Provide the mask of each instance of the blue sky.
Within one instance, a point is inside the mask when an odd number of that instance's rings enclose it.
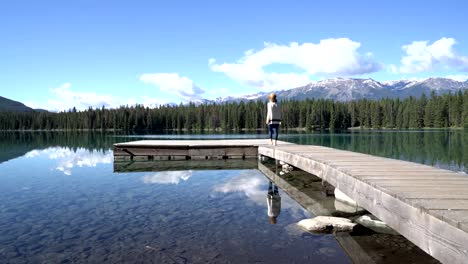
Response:
[[[3,1],[0,5],[0,64],[1,96],[20,101],[32,106],[53,110],[107,106],[141,103],[147,105],[231,96],[296,87],[314,81],[335,77],[374,78],[378,81],[434,77],[468,78],[468,15],[468,4],[463,1],[232,1],[100,1],[95,0],[69,1],[19,1]]]

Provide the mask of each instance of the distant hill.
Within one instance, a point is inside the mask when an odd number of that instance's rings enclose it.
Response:
[[[0,111],[19,112],[34,112],[34,110],[32,108],[28,107],[22,103],[0,96]]]
[[[372,79],[346,78],[335,78],[316,82],[300,87],[278,91],[275,92],[280,100],[289,99],[302,100],[316,98],[331,99],[341,101],[347,101],[361,99],[399,98],[403,99],[411,96],[415,97],[419,97],[423,94],[429,97],[432,91],[439,95],[451,92],[452,93],[468,89],[468,80],[464,82],[457,81],[445,78],[431,78],[423,80],[404,80],[385,82],[379,82]],[[219,98],[210,102],[218,103],[238,101],[246,101],[262,99],[266,101],[267,92],[259,92],[259,93],[237,97],[231,97]],[[206,99],[205,101],[200,103],[206,103]]]

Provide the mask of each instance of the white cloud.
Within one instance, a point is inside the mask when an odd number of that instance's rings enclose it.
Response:
[[[452,75],[446,76],[446,78],[454,80],[463,82],[468,80],[468,74],[466,75],[460,74],[458,75]]]
[[[187,170],[189,171],[173,171],[159,172],[148,175],[146,175],[142,177],[142,181],[146,184],[178,184],[182,181],[187,181],[192,175],[193,174],[191,170]]]
[[[227,63],[217,64],[214,58],[209,59],[209,65],[212,71],[225,73],[228,77],[247,85],[260,88],[264,90],[274,90],[300,86],[304,85],[310,82],[310,75],[326,75],[330,76],[345,75],[356,75],[374,72],[381,69],[382,65],[374,60],[372,54],[368,53],[364,55],[359,54],[357,50],[360,48],[361,44],[346,38],[320,40],[319,44],[309,43],[299,44],[295,42],[285,45],[280,45],[272,43],[265,43],[265,47],[259,51],[250,50],[245,52],[244,56],[235,63]],[[304,71],[300,73],[292,72],[286,73],[266,72],[264,67],[276,64],[285,64],[294,66]]]
[[[404,45],[402,48],[406,54],[401,60],[401,65],[398,70],[402,73],[411,73],[424,72],[432,70],[438,65],[447,69],[455,69],[463,71],[468,71],[468,57],[457,55],[453,48],[456,43],[456,40],[452,38],[446,38],[444,37],[431,44],[427,41],[415,41],[408,45]]]
[[[101,108],[103,105],[107,108],[116,108],[123,105],[134,105],[138,103],[148,107],[154,107],[161,104],[168,103],[161,100],[145,96],[137,100],[133,98],[122,98],[111,95],[99,94],[92,92],[79,92],[71,90],[71,83],[65,83],[57,88],[51,88],[50,91],[52,94],[53,98],[47,101],[47,106],[41,106],[33,104],[35,108],[43,108],[54,111],[65,111],[75,107],[79,110],[84,110],[90,107],[95,108]]]
[[[390,73],[394,74],[398,74],[399,72],[399,71],[398,67],[392,64],[393,65],[389,65],[388,68],[387,68]]]
[[[147,84],[151,84],[159,87],[161,91],[162,91],[174,94],[180,97],[185,101],[191,101],[201,99],[201,95],[206,91],[195,85],[193,81],[187,77],[181,76],[177,73],[148,73],[140,76],[140,81],[141,81]]]
[[[100,95],[93,92],[85,93],[87,92],[76,92],[71,90],[71,83],[65,83],[60,86],[61,87],[49,89],[56,98],[48,100],[48,104],[54,108],[58,110],[63,110],[68,109],[74,106],[78,109],[83,109],[91,107],[109,107],[117,100],[113,96],[107,95]]]
[[[207,95],[212,98],[223,97],[224,97],[228,95],[232,96],[232,92],[227,88],[222,87],[218,88],[207,89],[206,94]]]

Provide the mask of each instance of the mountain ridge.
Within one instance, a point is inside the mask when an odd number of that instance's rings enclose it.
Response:
[[[0,111],[13,112],[34,112],[34,109],[28,107],[22,103],[17,101],[16,101],[0,96]]]
[[[288,99],[300,100],[321,98],[342,101],[348,101],[362,99],[398,98],[403,99],[411,96],[415,97],[419,97],[423,94],[429,96],[433,91],[437,94],[462,91],[468,89],[468,80],[464,81],[458,81],[446,78],[433,77],[421,80],[406,80],[384,81],[380,82],[369,78],[334,78],[310,83],[304,86],[284,90],[274,91],[281,100]],[[230,96],[213,100],[208,100],[204,99],[204,102],[220,103],[238,101],[244,101],[257,100],[261,98],[265,98],[271,92],[258,92],[258,93],[235,97]]]

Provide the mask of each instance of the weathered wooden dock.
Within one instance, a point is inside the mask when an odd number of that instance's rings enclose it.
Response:
[[[443,263],[468,263],[468,176],[450,171],[420,164],[318,146],[292,144],[279,141],[277,146],[270,146],[268,140],[215,140],[155,141],[149,140],[115,144],[114,155],[116,160],[183,160],[253,158],[261,155],[280,160],[317,176],[331,184],[353,199],[361,206],[379,218],[422,249]]]
[[[267,145],[269,141],[261,140],[184,140],[180,141],[164,140],[146,140],[115,144],[114,147],[114,156],[116,160],[193,160],[216,159],[257,158],[258,154],[258,146]],[[290,144],[284,142],[283,144]]]

